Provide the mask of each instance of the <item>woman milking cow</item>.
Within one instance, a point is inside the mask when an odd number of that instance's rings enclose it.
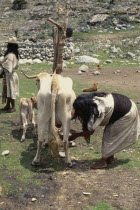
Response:
[[[115,93],[110,94],[102,92],[96,92],[88,94],[83,94],[77,97],[73,105],[74,111],[72,114],[74,119],[78,118],[82,124],[83,131],[78,133],[78,132],[72,134],[69,140],[74,140],[75,138],[83,136],[87,138],[94,133],[95,129],[99,126],[105,126],[102,142],[102,158],[97,162],[91,166],[91,169],[99,169],[106,168],[110,164],[114,163],[114,154],[134,144],[138,138],[140,131],[140,126],[139,115],[138,110],[135,103],[127,97],[123,95]]]

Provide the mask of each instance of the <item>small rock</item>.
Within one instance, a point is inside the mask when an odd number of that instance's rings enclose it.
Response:
[[[9,154],[9,150],[6,150],[2,152],[2,155],[5,156]]]
[[[79,69],[78,74],[81,75],[82,73],[81,69],[80,71]]]
[[[83,195],[91,195],[91,193],[87,192],[83,192]]]
[[[36,198],[32,198],[32,202],[34,202],[38,200]]]
[[[113,193],[114,198],[115,197],[118,197],[119,195],[115,193]]]
[[[69,147],[76,147],[76,143],[72,141],[69,142]]]
[[[82,65],[81,67],[80,65],[79,71],[84,72],[88,72],[89,68],[87,65]]]
[[[112,60],[107,60],[104,62],[109,63],[113,63]]]
[[[121,70],[118,70],[115,72],[120,73],[121,73]]]
[[[45,196],[46,195],[41,195],[41,198],[44,198]]]
[[[100,75],[101,74],[100,71],[96,71],[92,73],[95,75]]]

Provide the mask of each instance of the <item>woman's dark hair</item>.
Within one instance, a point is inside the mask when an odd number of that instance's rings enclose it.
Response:
[[[99,117],[99,113],[97,108],[97,104],[95,102],[94,104],[93,98],[96,96],[103,97],[107,95],[107,93],[101,92],[93,92],[95,93],[86,94],[82,94],[76,98],[76,100],[74,102],[73,106],[75,110],[75,118],[77,118],[81,121],[83,130],[88,130],[87,125],[89,121],[93,115],[95,116],[95,120]]]
[[[19,54],[18,47],[19,49],[18,44],[8,43],[6,53],[5,51],[4,57],[10,53],[14,53],[16,56],[18,60],[19,58]]]

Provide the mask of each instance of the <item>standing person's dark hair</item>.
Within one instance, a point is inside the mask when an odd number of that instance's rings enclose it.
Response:
[[[18,52],[19,47],[18,44],[8,43],[7,45],[7,49],[4,54],[4,57],[8,55],[10,53],[11,53],[15,54],[17,59],[19,59],[19,50]]]
[[[4,58],[2,62],[0,62],[0,63],[2,67],[0,71],[0,73],[4,74],[2,88],[3,88],[2,93],[2,103],[6,103],[6,106],[2,109],[0,110],[5,111],[10,113],[11,112],[17,111],[15,109],[15,100],[19,95],[19,79],[17,74],[16,71],[18,65],[19,55],[17,38],[15,37],[11,37],[13,38],[9,38],[7,46],[7,48],[4,54]]]

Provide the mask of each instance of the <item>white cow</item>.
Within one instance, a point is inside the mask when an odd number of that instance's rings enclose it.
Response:
[[[28,122],[29,119],[33,126],[33,135],[37,134],[36,133],[35,131],[36,127],[35,118],[35,114],[34,109],[37,109],[37,97],[35,96],[30,97],[32,98],[20,98],[19,111],[20,118],[19,131],[23,126],[23,133],[21,138],[21,142],[22,142],[26,139],[25,138]]]
[[[73,83],[71,79],[67,77],[62,77],[61,75],[44,73],[40,73],[39,75],[35,76],[27,76],[25,73],[24,75],[29,78],[36,78],[38,89],[39,89],[37,99],[38,97],[38,105],[37,103],[38,109],[38,139],[37,152],[35,157],[33,161],[32,160],[32,165],[38,165],[40,162],[40,157],[41,151],[44,141],[44,135],[47,127],[47,136],[46,143],[48,143],[54,139],[55,139],[57,145],[58,141],[58,134],[55,125],[62,125],[63,135],[63,140],[65,152],[65,160],[67,164],[72,165],[70,155],[69,157],[68,148],[68,139],[70,128],[71,114],[73,106],[73,103],[76,97],[74,92],[73,89]]]

